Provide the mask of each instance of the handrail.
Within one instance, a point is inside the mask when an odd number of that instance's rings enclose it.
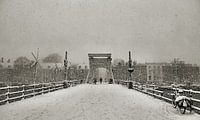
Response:
[[[23,89],[22,91],[10,92],[7,93],[10,95],[20,93],[25,91]]]
[[[164,91],[157,90],[155,89],[143,87],[141,88],[140,89],[138,85],[133,85],[133,89],[134,89],[141,92],[152,96],[163,100],[168,102],[172,102],[172,100],[169,96],[169,98],[164,95]],[[193,105],[192,108],[199,113],[200,113],[200,105],[199,107],[200,103],[200,99],[192,98],[191,99],[192,101],[197,102],[197,105]],[[188,90],[183,89],[183,91],[187,92],[196,93],[200,93],[200,91],[196,91]],[[122,80],[118,80],[119,82],[124,83],[128,82],[129,81]],[[171,96],[173,95],[169,94],[167,94]],[[126,85],[127,87],[127,84]]]
[[[0,90],[8,89],[8,87],[1,87]]]
[[[144,88],[147,90],[155,91],[156,92],[163,93],[163,91],[157,90],[150,88]]]
[[[2,98],[4,96],[5,98],[0,100],[0,104],[5,103],[9,103],[15,101],[19,99],[20,100],[24,98],[27,98],[29,96],[33,96],[46,93],[54,91],[61,89],[65,88],[64,87],[64,86],[63,82],[67,82],[74,85],[80,84],[80,81],[78,80],[73,80],[69,81],[61,81],[50,83],[43,83],[27,85],[15,86],[9,86],[1,88],[0,87],[0,92],[1,90],[5,90],[7,91],[3,94],[0,94],[0,98]],[[20,90],[12,91],[11,93],[10,89],[15,89],[15,88],[18,89],[20,88]],[[28,87],[34,87],[32,88],[24,89]],[[17,94],[20,93],[20,95]]]
[[[191,97],[192,101],[199,102],[200,104],[200,100],[198,99],[192,98]]]

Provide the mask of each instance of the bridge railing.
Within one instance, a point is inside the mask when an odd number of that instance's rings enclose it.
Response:
[[[28,98],[39,95],[55,91],[61,89],[66,88],[71,86],[75,86],[82,83],[81,82],[80,80],[73,80],[71,81],[63,81],[48,83],[43,83],[27,85],[15,86],[9,86],[0,88],[0,105],[17,101]]]
[[[140,85],[136,85],[132,82],[132,89],[134,89],[138,91],[154,97],[165,101],[171,103],[172,103],[173,97],[173,92],[163,91],[151,88],[149,88],[145,86]],[[190,95],[188,94],[192,94],[192,98],[191,99],[193,103],[193,106],[192,106],[195,111],[195,112],[200,113],[200,91],[196,91],[188,90],[183,89],[185,95],[188,96]],[[130,82],[132,81],[119,80],[117,80],[118,84],[124,85],[124,86],[128,87]]]

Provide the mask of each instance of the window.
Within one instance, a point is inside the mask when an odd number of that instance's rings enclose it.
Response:
[[[158,71],[161,67],[159,66],[157,66]]]
[[[81,69],[81,66],[79,66],[79,69]]]
[[[157,76],[154,76],[154,80],[157,80]]]
[[[151,80],[151,76],[149,76],[149,80]]]

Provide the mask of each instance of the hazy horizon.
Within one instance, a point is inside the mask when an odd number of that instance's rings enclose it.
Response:
[[[128,51],[132,51],[132,59],[138,61],[139,63],[150,62],[170,62],[175,58],[179,58],[189,63],[200,65],[200,0],[131,0],[61,0],[0,0],[0,57],[2,57],[14,59],[19,56],[26,56],[32,60],[31,52],[36,52],[38,47],[40,50],[40,57],[42,58],[51,53],[58,53],[64,58],[65,51],[68,51],[68,57],[70,62],[77,63],[88,63],[88,53],[103,52],[101,53],[107,52],[112,53],[112,59],[121,58],[127,61],[128,59]]]

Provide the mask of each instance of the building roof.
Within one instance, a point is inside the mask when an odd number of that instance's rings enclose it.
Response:
[[[160,62],[157,63],[154,62],[150,63],[144,63],[147,65],[170,65],[170,63],[166,63],[162,62],[158,63]]]
[[[40,63],[41,67],[44,69],[52,69],[59,68],[63,68],[64,64],[63,66],[63,63]]]
[[[91,57],[111,57],[111,53],[89,53],[88,56]]]

